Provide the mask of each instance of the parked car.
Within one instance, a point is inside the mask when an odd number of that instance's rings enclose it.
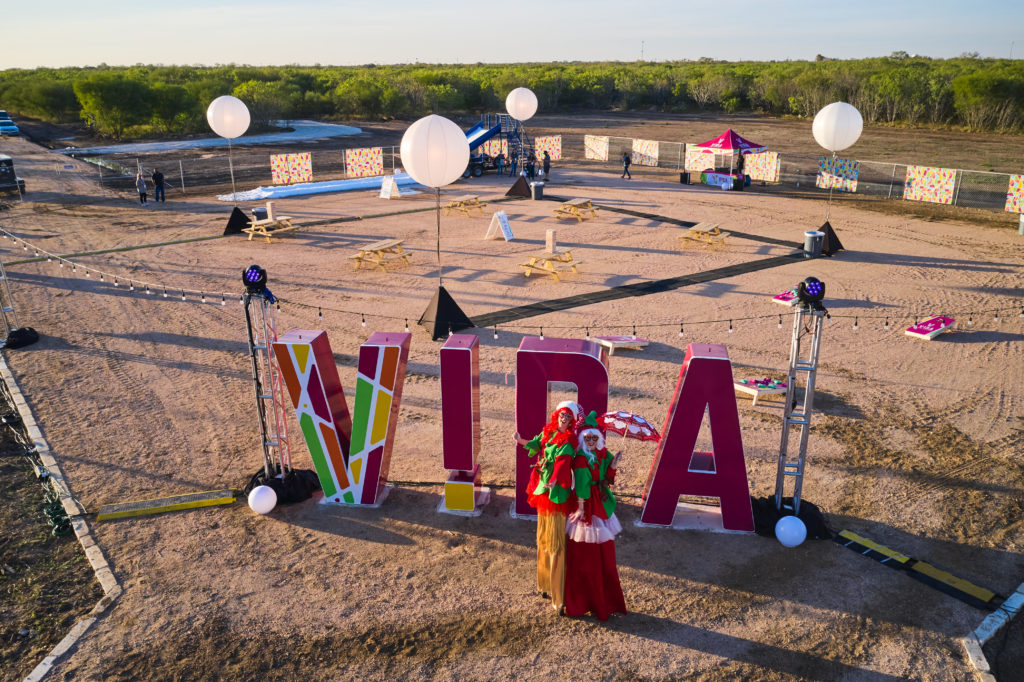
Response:
[[[7,111],[5,110],[0,110],[0,119],[9,119],[11,118]]]
[[[0,153],[0,192],[16,192],[25,193],[25,181],[16,175],[12,157]]]
[[[471,156],[467,168],[463,174],[463,178],[476,177],[480,177],[486,171],[491,171],[496,170],[496,163],[493,157],[486,154],[482,154],[478,156]]]
[[[20,135],[20,129],[9,119],[4,120],[0,120],[0,135]]]

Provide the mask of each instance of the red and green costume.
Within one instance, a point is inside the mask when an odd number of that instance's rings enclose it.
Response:
[[[567,550],[565,612],[567,616],[582,616],[589,612],[602,621],[607,620],[612,613],[627,613],[616,564],[614,537],[622,530],[615,514],[616,500],[609,487],[614,481],[616,471],[612,466],[613,457],[606,451],[603,435],[597,430],[596,414],[592,411],[579,435],[579,450],[573,462],[574,492],[579,501],[578,510],[569,517],[567,525]],[[597,447],[589,450],[583,438],[589,433],[599,435]]]

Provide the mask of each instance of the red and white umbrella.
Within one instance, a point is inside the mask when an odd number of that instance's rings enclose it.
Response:
[[[598,420],[599,425],[606,430],[619,434],[626,438],[631,438],[643,441],[660,441],[661,437],[653,425],[642,416],[623,411],[613,411],[603,414]]]

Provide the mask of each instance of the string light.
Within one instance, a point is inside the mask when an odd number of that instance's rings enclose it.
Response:
[[[62,260],[57,261],[59,262],[60,268],[64,268],[64,261]]]
[[[89,269],[85,269],[86,278],[87,277],[91,277],[91,274]]]
[[[782,317],[781,314],[779,314],[778,319],[778,328],[781,329],[783,325]]]
[[[146,294],[152,294],[152,292],[150,289],[149,285],[147,283],[146,287],[145,292],[146,290]]]
[[[498,329],[496,325],[493,329],[493,337],[496,341],[498,338]]]
[[[318,306],[318,322],[322,322],[323,321],[322,308]]]
[[[135,289],[134,282],[130,280],[130,291],[134,291]]]
[[[884,326],[884,330],[888,331],[890,327],[889,326],[889,319],[887,316],[885,319]]]
[[[221,305],[224,306],[226,305],[225,295],[222,295],[221,300]]]
[[[636,332],[636,326],[637,325],[633,324],[632,329],[632,338],[634,341],[637,337]]]
[[[103,282],[105,281],[104,276],[104,275],[101,271],[100,276],[100,281]]]
[[[168,294],[166,288],[164,288],[163,291],[163,297],[166,298],[168,297]]]
[[[206,299],[205,294],[204,292],[201,292],[201,301],[202,303],[206,303]]]
[[[362,314],[361,312],[361,323],[362,327],[366,328],[366,323],[365,314]]]
[[[994,317],[994,322],[999,324],[1000,320],[998,311],[996,311]]]
[[[973,325],[973,313],[969,313],[968,326]]]
[[[543,328],[542,325],[539,329],[539,336],[540,340],[544,341],[544,335]]]
[[[410,331],[409,329],[408,320],[406,317],[405,322],[404,331],[408,333]]]
[[[729,324],[728,333],[730,333],[730,335],[733,331],[733,327],[732,320],[729,320]]]
[[[591,339],[590,334],[589,327],[586,327],[585,333],[585,337],[588,342]]]
[[[182,290],[181,293],[181,300],[184,301],[186,300],[186,296],[184,290]]]
[[[853,324],[853,330],[857,330],[858,328],[858,324],[859,318],[855,316],[855,320]]]
[[[77,266],[73,264],[73,272],[76,273],[77,271]]]
[[[678,334],[681,339],[684,335],[683,324],[681,321],[680,323],[679,330]]]
[[[115,276],[114,281],[114,286],[117,287],[119,286],[119,283],[117,278]]]

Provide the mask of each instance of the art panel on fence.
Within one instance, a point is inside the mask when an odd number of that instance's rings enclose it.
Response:
[[[707,170],[714,170],[716,162],[716,156],[715,154],[687,148],[684,163],[685,170],[698,173]]]
[[[781,160],[778,152],[763,152],[756,154],[749,154],[745,156],[744,165],[744,173],[754,180],[770,182],[779,182],[781,173]]]
[[[496,157],[499,153],[503,154],[507,159],[508,155],[508,143],[507,139],[500,139],[492,138],[479,147],[481,154],[486,154],[491,157]]]
[[[829,157],[819,157],[819,167],[816,179],[816,187],[826,189],[836,189],[841,191],[856,192],[859,173],[859,161]]]
[[[307,153],[296,153],[271,155],[270,159],[273,185],[312,182],[313,177],[312,173],[311,154]]]
[[[346,177],[351,178],[369,177],[384,175],[383,152],[382,147],[350,149],[345,150]]]
[[[1010,175],[1008,191],[1006,196],[1005,211],[1019,213],[1024,213],[1024,175]]]
[[[552,161],[561,160],[562,156],[562,139],[560,135],[552,136],[535,137],[534,144],[535,153],[538,159],[543,157],[543,153],[547,151]]]
[[[904,199],[944,204],[951,204],[954,194],[956,175],[956,169],[935,168],[920,166],[908,166],[905,180]]]
[[[636,165],[647,166],[657,166],[659,157],[659,142],[654,140],[632,139],[632,163]]]
[[[608,161],[609,149],[609,138],[606,136],[602,136],[584,135],[585,159],[589,159],[603,161]]]

